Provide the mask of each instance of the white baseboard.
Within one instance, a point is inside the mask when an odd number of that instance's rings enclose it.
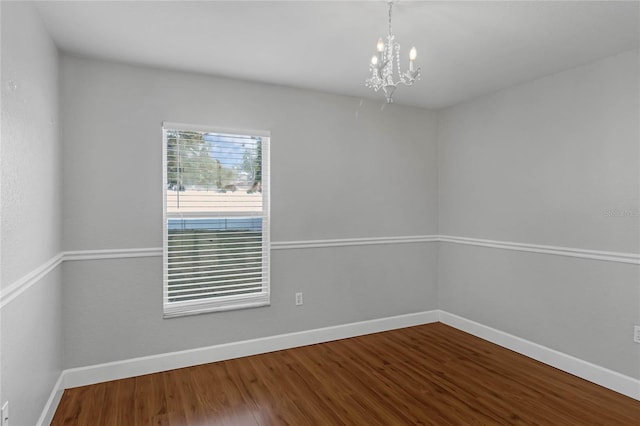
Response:
[[[440,322],[483,339],[574,375],[640,401],[640,380],[622,374],[538,344],[444,311],[440,311]]]
[[[62,372],[59,377],[54,386],[40,417],[37,422],[36,426],[46,426],[50,425],[53,419],[55,412],[60,401],[64,390],[63,382],[64,378],[64,372]]]
[[[85,367],[68,369],[63,372],[63,388],[69,388],[180,368],[269,352],[352,337],[395,329],[430,323],[438,321],[438,311],[434,310],[341,325],[273,336],[194,349],[136,358]]]
[[[437,310],[433,310],[322,328],[267,337],[162,354],[64,370],[55,385],[36,426],[47,426],[53,418],[64,389],[175,369],[291,348],[402,328],[436,322],[440,316]]]
[[[212,346],[137,358],[64,370],[55,386],[40,418],[38,426],[50,423],[64,389],[175,369],[313,344],[436,322],[441,322],[569,373],[640,401],[640,380],[635,379],[543,346],[444,311],[433,310],[428,311],[328,327]]]

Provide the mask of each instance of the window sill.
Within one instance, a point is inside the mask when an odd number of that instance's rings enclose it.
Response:
[[[222,303],[218,302],[211,302],[188,305],[183,305],[165,304],[164,309],[163,318],[167,319],[179,317],[197,315],[209,313],[222,312],[236,310],[249,309],[261,307],[270,306],[269,295],[263,296],[262,294],[260,297],[256,297],[251,300],[238,300],[237,303],[227,302]]]

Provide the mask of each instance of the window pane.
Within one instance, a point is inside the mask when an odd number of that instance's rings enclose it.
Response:
[[[211,211],[219,213],[240,211],[260,213],[263,209],[262,184],[262,138],[249,136],[177,131],[168,131],[167,136],[167,181],[166,196],[168,213]]]
[[[214,297],[231,296],[258,292],[262,292],[262,218],[213,218],[209,219],[168,219],[168,302],[176,302]]]

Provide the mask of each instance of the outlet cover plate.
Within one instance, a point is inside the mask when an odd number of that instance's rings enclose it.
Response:
[[[634,342],[639,343],[640,343],[640,326],[636,325],[634,327]]]

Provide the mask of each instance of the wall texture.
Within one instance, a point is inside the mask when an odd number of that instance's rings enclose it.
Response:
[[[58,62],[57,51],[31,3],[17,2],[2,2],[2,127],[0,155],[2,159],[0,195],[2,199],[1,222],[1,278],[3,294],[24,276],[59,253],[61,249],[61,150],[58,134]],[[10,401],[11,425],[30,425],[35,423],[60,373],[62,365],[61,300],[61,272],[58,268],[28,288],[12,301],[2,298],[1,319],[2,370],[0,402]]]
[[[58,66],[56,48],[43,27],[37,12],[30,3],[8,2],[2,6],[2,139],[1,153],[3,165],[2,170],[2,283],[3,289],[59,252],[61,248],[61,195],[60,178],[61,154],[58,139]]]
[[[638,51],[631,51],[490,95],[441,111],[438,123],[439,187],[439,233],[445,235],[596,250],[638,253],[640,230],[639,84]],[[640,346],[632,342],[633,323],[640,324],[640,286],[638,266],[487,248],[442,244],[439,253],[439,308],[636,378],[640,378]]]
[[[61,65],[62,116],[64,169],[64,250],[78,250],[158,247],[162,245],[162,189],[161,124],[165,121],[271,131],[272,242],[436,234],[437,221],[436,142],[435,114],[424,110],[396,106],[380,111],[381,103],[294,89],[64,56]],[[64,262],[64,360],[67,368],[345,323],[421,311],[436,308],[436,254],[433,242],[374,246],[279,250],[272,253],[272,306],[264,308],[162,320],[161,258]],[[294,292],[305,291],[305,304],[299,308],[294,305]]]
[[[629,52],[467,102],[438,113],[396,106],[381,111],[381,103],[303,90],[118,64],[58,54],[31,3],[2,1],[2,114],[0,238],[0,290],[5,290],[61,251],[154,248],[162,246],[161,123],[165,121],[271,131],[272,187],[272,238],[273,242],[429,235],[435,234],[587,249],[638,253],[639,245],[640,176],[638,52]],[[640,378],[640,346],[631,342],[632,325],[640,323],[640,268],[636,265],[445,243],[413,243],[274,250],[272,254],[272,304],[268,307],[163,320],[161,257],[68,260],[1,307],[2,359],[0,402],[11,401],[12,424],[34,424],[62,369],[89,365],[439,308],[636,378]],[[303,307],[293,305],[296,291],[306,294]]]

